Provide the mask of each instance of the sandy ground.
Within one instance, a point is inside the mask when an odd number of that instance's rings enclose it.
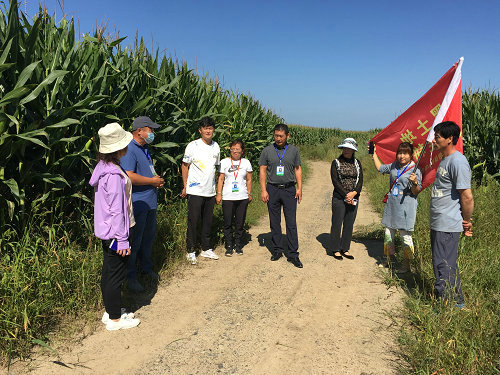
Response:
[[[382,244],[378,241],[353,241],[351,251],[356,259],[339,261],[326,254],[331,215],[331,185],[328,162],[312,162],[311,175],[304,187],[303,201],[299,206],[297,216],[301,259],[305,267],[299,270],[283,258],[275,262],[269,260],[270,232],[267,216],[250,230],[251,240],[245,247],[243,256],[223,257],[223,247],[215,251],[222,257],[217,261],[201,259],[198,265],[188,267],[182,275],[160,285],[151,303],[135,312],[142,322],[138,328],[123,331],[107,332],[103,326],[80,343],[58,355],[43,355],[30,362],[28,367],[31,374],[355,374],[393,374],[398,373],[395,338],[396,328],[386,313],[401,304],[401,293],[382,284],[376,258],[382,255]],[[370,209],[366,195],[361,195],[356,226],[379,222],[379,217]],[[10,373],[16,374],[28,371],[25,363],[14,366]]]

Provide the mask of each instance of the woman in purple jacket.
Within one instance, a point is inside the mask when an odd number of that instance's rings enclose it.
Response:
[[[97,163],[89,183],[95,188],[94,218],[95,236],[102,240],[103,254],[103,263],[101,279],[101,288],[105,309],[102,320],[108,330],[115,330],[131,328],[136,326],[140,323],[139,319],[134,318],[132,313],[128,313],[121,308],[121,288],[126,276],[127,255],[130,255],[129,230],[135,224],[131,202],[132,184],[124,170],[120,166],[120,158],[126,154],[128,145],[133,137],[131,133],[125,131],[118,123],[110,123],[98,131],[100,142]]]

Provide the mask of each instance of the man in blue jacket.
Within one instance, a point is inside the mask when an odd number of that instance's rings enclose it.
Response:
[[[133,185],[132,196],[133,208],[136,225],[131,230],[131,254],[129,260],[127,277],[129,290],[140,293],[144,289],[137,279],[137,268],[136,263],[140,264],[142,273],[157,281],[160,277],[153,270],[151,254],[156,232],[157,188],[164,186],[164,181],[155,171],[152,158],[147,147],[154,139],[154,129],[161,127],[145,115],[135,118],[132,127],[133,140],[129,144],[127,153],[121,160],[121,166],[127,173]]]

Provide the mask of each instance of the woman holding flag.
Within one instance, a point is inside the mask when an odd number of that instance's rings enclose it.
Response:
[[[385,205],[382,222],[385,227],[384,244],[384,248],[385,260],[383,266],[390,267],[391,259],[395,252],[394,241],[395,232],[398,230],[403,240],[403,261],[401,267],[396,271],[399,273],[405,273],[410,271],[410,260],[413,258],[414,248],[412,237],[416,215],[417,205],[417,196],[421,190],[422,176],[421,171],[417,168],[416,170],[413,160],[413,145],[407,142],[402,142],[398,147],[396,153],[396,160],[390,164],[382,164],[375,151],[373,153],[373,158],[374,164],[378,171],[383,174],[390,174],[390,188],[384,199]]]

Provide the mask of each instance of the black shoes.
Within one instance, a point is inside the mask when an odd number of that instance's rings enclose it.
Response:
[[[353,260],[354,258],[354,256],[353,256],[346,251],[347,252],[342,252],[342,256],[346,257],[345,258]]]
[[[296,267],[299,268],[303,268],[303,265],[298,257],[294,258],[287,258],[287,261],[291,263]]]
[[[273,254],[270,259],[271,261],[275,261],[279,260],[282,256],[281,252],[280,254]]]
[[[235,249],[235,253],[238,255],[243,255],[243,252],[241,248],[240,247],[236,247]]]
[[[343,260],[343,259],[342,255],[334,255],[337,253],[341,253],[339,252],[335,252],[331,255],[336,259],[339,260]]]
[[[226,247],[225,256],[230,257],[233,255],[233,249],[231,248],[227,248]]]

